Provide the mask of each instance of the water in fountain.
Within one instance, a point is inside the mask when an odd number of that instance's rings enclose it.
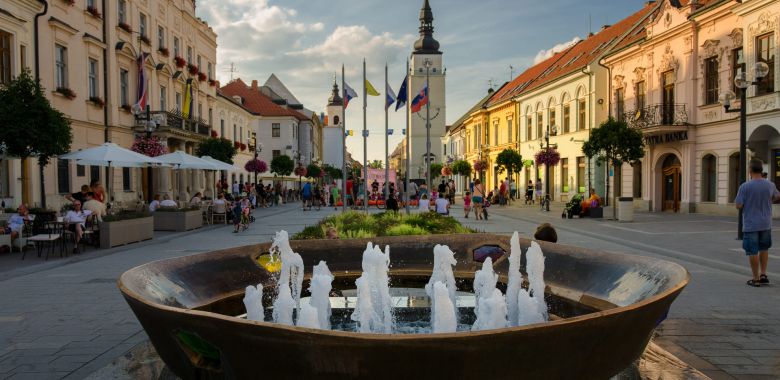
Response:
[[[522,250],[520,246],[518,232],[514,232],[510,240],[510,249],[508,279],[506,294],[507,310],[509,322],[509,326],[517,326],[518,316],[519,311],[518,306],[518,294],[521,289],[522,283],[522,276],[520,272]]]
[[[319,329],[323,328],[319,319],[318,310],[314,307],[309,304],[303,304],[300,309],[300,313],[297,322],[297,326],[300,327]]]
[[[389,272],[389,246],[385,247],[384,254],[379,246],[374,246],[369,242],[363,255],[362,266],[363,271],[361,277],[356,280],[357,296],[357,304],[351,316],[352,320],[357,322],[359,331],[366,333],[391,333],[393,328],[392,301],[390,296],[388,270]]]
[[[310,305],[316,308],[318,323],[319,328],[328,330],[332,327],[330,321],[331,315],[331,308],[329,295],[332,288],[333,277],[324,261],[320,261],[318,265],[314,267],[309,289],[311,294]]]
[[[293,313],[296,307],[295,299],[292,296],[291,291],[289,286],[279,286],[277,297],[273,304],[273,311],[272,316],[275,323],[283,324],[292,326],[294,325],[293,318]]]
[[[454,252],[444,245],[436,245],[434,248],[434,265],[431,277],[425,287],[426,292],[432,303],[432,308],[436,309],[436,297],[434,297],[434,286],[436,282],[441,282],[446,288],[449,300],[455,313],[456,313],[455,306],[456,299],[455,296],[457,290],[453,271],[453,267],[457,262],[454,257]]]
[[[243,301],[247,311],[247,319],[255,321],[264,321],[265,315],[262,302],[263,292],[263,288],[262,284],[258,284],[256,287],[251,285],[246,287],[245,296]]]
[[[479,307],[479,301],[482,296],[491,296],[492,290],[496,288],[496,284],[498,279],[498,275],[494,273],[492,259],[491,257],[487,257],[483,263],[482,269],[475,272],[473,284],[474,294],[476,299],[475,306],[475,312],[478,313]]]
[[[537,242],[533,241],[526,253],[526,271],[528,275],[529,288],[530,294],[537,304],[537,312],[541,314],[543,321],[548,319],[547,305],[544,297],[545,291],[544,275],[545,261],[541,248]]]
[[[448,287],[442,281],[436,281],[433,285],[432,309],[431,316],[432,331],[435,333],[448,333],[455,332],[457,328],[457,318],[455,312],[455,305],[453,301],[451,301]]]
[[[274,309],[273,311],[274,321],[278,323],[293,325],[293,311],[300,307],[300,297],[303,280],[303,271],[304,273],[303,261],[300,255],[294,252],[290,246],[287,231],[279,231],[274,238],[270,251],[280,253],[282,264],[280,275],[277,284],[277,297],[273,305]]]
[[[476,320],[471,330],[482,330],[502,328],[507,326],[507,305],[505,297],[496,287],[498,276],[493,269],[492,260],[489,256],[483,264],[483,268],[475,273],[473,286],[476,300],[475,307]]]

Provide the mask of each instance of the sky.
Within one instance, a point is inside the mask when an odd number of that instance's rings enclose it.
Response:
[[[248,83],[255,78],[262,84],[274,72],[305,107],[316,112],[324,112],[336,72],[340,75],[342,62],[346,67],[346,81],[362,96],[362,59],[367,60],[367,77],[380,92],[384,93],[384,65],[388,64],[390,85],[397,94],[405,69],[405,61],[410,55],[418,33],[421,0],[199,0],[195,12],[217,32],[217,78],[224,84],[230,80],[230,64],[234,64],[237,71],[231,75]],[[589,30],[596,32],[605,24],[612,24],[642,8],[645,0],[429,0],[434,16],[434,37],[440,42],[446,73],[447,124],[454,122],[486,94],[492,84],[495,89],[510,79],[510,65],[514,68],[514,76],[551,52],[587,36]],[[370,135],[368,142],[368,160],[384,159],[384,96],[368,98],[367,122]],[[347,139],[347,147],[355,159],[363,159],[362,118],[362,98],[347,109],[347,128],[356,130],[354,136]],[[405,126],[403,111],[390,113],[389,126],[396,133],[390,139],[390,153],[402,138],[401,131]]]

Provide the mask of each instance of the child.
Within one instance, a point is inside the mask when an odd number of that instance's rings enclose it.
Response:
[[[233,233],[238,233],[241,226],[241,222],[243,214],[243,206],[241,201],[235,201],[232,206],[231,210],[233,215],[232,214],[233,219],[234,229]]]
[[[548,223],[544,223],[539,226],[535,232],[534,237],[535,240],[556,243],[558,239],[556,231],[552,225]]]
[[[464,202],[464,217],[467,219],[471,210],[471,193],[468,191],[466,191],[464,197],[463,196]]]
[[[247,229],[250,222],[250,214],[251,204],[248,199],[248,198],[245,197],[242,201],[242,205],[241,226],[243,230]]]

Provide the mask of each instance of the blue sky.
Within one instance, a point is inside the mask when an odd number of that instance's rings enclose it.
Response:
[[[218,34],[218,78],[225,84],[229,79],[228,67],[232,61],[240,71],[234,75],[248,82],[254,79],[263,82],[274,72],[307,108],[318,112],[324,111],[335,71],[340,73],[342,61],[347,65],[347,82],[361,94],[362,58],[368,59],[368,79],[383,93],[384,63],[390,66],[390,83],[396,91],[403,77],[405,62],[418,35],[418,16],[423,0],[200,0],[196,13],[211,25]],[[539,54],[579,37],[584,38],[589,31],[589,14],[594,33],[604,24],[612,24],[640,9],[645,2],[640,0],[430,0],[434,15],[435,38],[441,43],[447,74],[447,121],[452,123],[486,93],[490,80],[499,85],[510,79],[510,64],[515,68],[515,74],[531,65]],[[368,99],[369,159],[384,159],[384,116],[381,96]],[[390,127],[398,131],[390,139],[390,150],[401,140],[400,131],[404,126],[403,112],[390,116]],[[362,108],[352,105],[347,112],[348,129],[362,129]],[[348,148],[355,158],[362,159],[362,138],[356,133],[348,141]]]

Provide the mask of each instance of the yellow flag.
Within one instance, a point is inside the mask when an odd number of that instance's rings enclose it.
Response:
[[[365,82],[365,86],[367,95],[372,96],[380,96],[380,94],[366,78]]]
[[[191,113],[192,98],[191,89],[191,83],[187,82],[184,86],[184,98],[182,106],[182,116],[185,118],[189,118]]]

